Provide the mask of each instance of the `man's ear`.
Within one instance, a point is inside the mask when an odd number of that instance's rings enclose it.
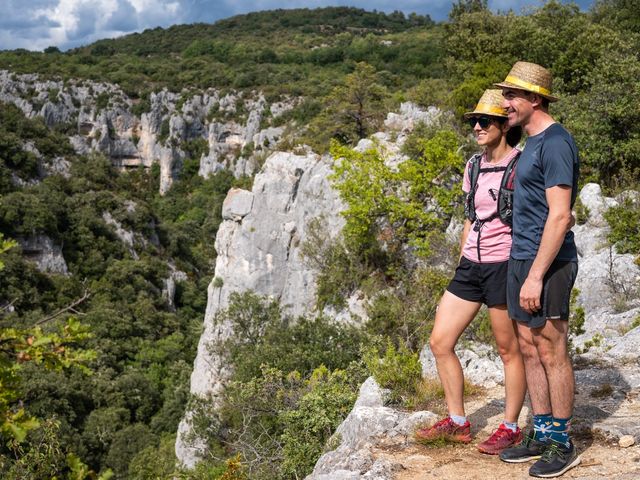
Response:
[[[531,92],[530,95],[531,96],[530,98],[531,102],[534,107],[539,106],[541,106],[543,101],[543,97],[540,95],[536,93]]]

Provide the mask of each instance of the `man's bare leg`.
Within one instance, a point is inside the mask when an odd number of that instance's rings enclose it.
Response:
[[[574,404],[575,380],[573,369],[569,355],[567,342],[568,330],[568,320],[548,319],[545,325],[538,329],[533,329],[532,334],[537,350],[540,361],[546,373],[546,378],[549,392],[550,410],[555,418],[571,418]]]
[[[545,369],[539,356],[532,329],[525,325],[518,323],[518,336],[520,348],[524,361],[527,386],[532,408],[532,414],[537,415],[548,414],[552,412],[548,383]]]

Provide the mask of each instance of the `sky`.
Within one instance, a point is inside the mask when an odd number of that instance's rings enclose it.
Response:
[[[42,50],[49,46],[56,46],[62,50],[84,45],[103,38],[111,38],[151,28],[198,22],[212,23],[220,19],[248,12],[281,8],[313,8],[341,5],[388,12],[399,10],[405,13],[429,14],[436,21],[445,20],[452,4],[451,0],[311,0],[294,1],[288,0],[0,0],[2,6],[0,20],[0,50],[22,48],[30,50]],[[528,6],[539,6],[544,0],[489,0],[489,6],[493,11],[512,9],[518,13]],[[584,9],[589,7],[593,0],[577,0],[576,3]]]

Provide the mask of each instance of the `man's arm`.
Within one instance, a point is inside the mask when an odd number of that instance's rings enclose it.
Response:
[[[564,185],[558,185],[545,190],[546,199],[549,207],[549,213],[544,228],[539,249],[528,275],[520,291],[520,306],[530,314],[541,309],[541,296],[544,276],[557,255],[563,243],[566,233],[571,227],[572,218],[571,203],[572,187]]]

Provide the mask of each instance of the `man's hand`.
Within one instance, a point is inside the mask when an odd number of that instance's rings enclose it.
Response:
[[[519,299],[521,308],[528,313],[531,314],[541,309],[541,297],[543,285],[542,280],[537,280],[530,277],[527,277],[521,288]]]

